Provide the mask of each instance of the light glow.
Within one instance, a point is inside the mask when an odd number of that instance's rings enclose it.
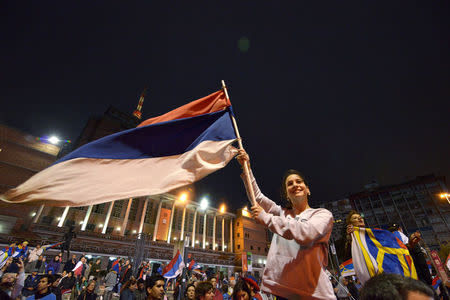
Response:
[[[203,197],[200,203],[200,209],[202,210],[206,210],[209,204],[208,198],[207,197]]]
[[[49,142],[55,145],[59,143],[59,141],[60,141],[58,137],[54,136],[51,136],[48,140]]]

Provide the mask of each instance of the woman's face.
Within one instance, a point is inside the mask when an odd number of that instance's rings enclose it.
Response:
[[[133,284],[132,283],[129,287],[129,288],[131,291],[135,291],[137,288],[137,283]]]
[[[92,282],[87,286],[87,290],[90,292],[93,292],[95,288],[95,284],[96,283]]]
[[[214,289],[209,290],[207,293],[206,293],[204,297],[201,297],[205,300],[213,300],[214,298]]]
[[[190,300],[195,298],[195,288],[194,286],[190,286],[187,290],[186,295],[187,295],[187,299],[191,299]]]
[[[237,295],[237,299],[240,300],[250,300],[250,298],[247,292],[240,290],[242,291],[238,291],[236,295]]]
[[[353,214],[350,219],[350,224],[357,227],[365,227],[364,220],[361,216],[362,215],[357,214]]]
[[[286,193],[289,200],[293,203],[301,201],[308,198],[307,197],[310,193],[309,189],[306,185],[303,179],[297,174],[292,174],[287,177],[285,182],[286,188]]]

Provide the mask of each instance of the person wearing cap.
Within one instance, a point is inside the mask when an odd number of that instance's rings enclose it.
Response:
[[[262,300],[262,297],[259,292],[260,290],[259,285],[258,287],[257,281],[253,276],[249,275],[248,275],[242,279],[247,283],[247,284],[251,292],[251,297],[256,298],[254,299]]]

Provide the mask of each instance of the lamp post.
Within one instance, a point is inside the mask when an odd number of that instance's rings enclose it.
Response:
[[[445,198],[447,201],[449,205],[450,203],[450,194],[448,193],[443,193],[439,194],[440,198],[443,199]]]

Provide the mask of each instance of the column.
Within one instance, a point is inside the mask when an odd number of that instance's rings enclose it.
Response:
[[[140,224],[139,228],[138,233],[142,233],[143,232],[143,228],[145,217],[146,212],[149,199],[148,196],[145,200],[141,216]]]
[[[206,245],[206,235],[207,213],[205,209],[203,224],[203,234],[202,232],[203,237],[202,248],[205,249]]]
[[[88,223],[89,218],[93,208],[93,205],[91,205],[89,206],[84,219],[83,223],[81,227],[81,231],[85,231],[86,227]]]
[[[226,217],[222,216],[222,251],[225,252],[225,218]]]
[[[195,237],[196,227],[196,223],[197,209],[195,209],[193,221],[193,227],[191,237],[192,235],[192,247],[195,247]]]
[[[173,219],[175,208],[175,204],[176,200],[174,200],[172,207],[170,219],[169,225],[169,229],[168,234],[167,243],[170,243],[172,228],[173,223]]]
[[[163,200],[161,199],[159,204],[157,213],[156,218],[154,229],[153,237],[153,241],[156,241],[156,239],[158,228],[160,216]]]
[[[64,223],[64,222],[69,210],[69,206],[66,206],[61,217],[60,216],[60,220],[57,226],[60,227],[62,227]]]
[[[113,201],[109,203],[111,204],[110,205],[108,209],[107,216],[106,216],[104,225],[102,230],[102,234],[105,234],[108,226],[109,221],[112,211],[114,203],[114,201]]]
[[[233,252],[233,220],[234,219],[230,218],[230,239],[229,252]]]
[[[124,236],[126,229],[129,217],[129,213],[130,211],[133,199],[131,197],[128,202],[127,208],[125,213],[125,217],[123,222],[120,235],[123,236]]]
[[[41,205],[38,210],[35,216],[34,217],[32,222],[35,223],[37,223],[40,217],[40,216],[42,213],[44,206],[45,205]]]
[[[213,227],[213,242],[212,249],[215,250],[217,250],[214,248],[216,248],[215,244],[216,240],[216,214],[214,214]]]
[[[185,204],[183,211],[182,219],[181,232],[180,240],[184,240],[184,230],[185,220],[186,210],[186,206]]]

